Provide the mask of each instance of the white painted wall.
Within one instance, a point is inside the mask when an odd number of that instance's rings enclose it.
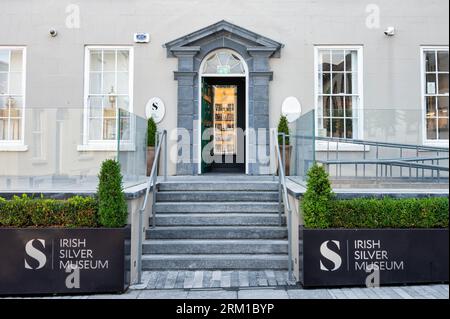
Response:
[[[300,99],[305,112],[314,106],[314,45],[364,45],[364,90],[366,107],[377,109],[384,108],[412,109],[419,114],[421,107],[420,84],[420,45],[448,45],[449,31],[449,2],[445,0],[378,0],[374,2],[380,7],[381,29],[367,29],[365,22],[367,15],[365,7],[373,1],[349,0],[280,0],[276,1],[264,0],[200,0],[194,1],[170,0],[78,0],[81,16],[81,29],[69,29],[65,26],[66,6],[73,1],[59,0],[0,0],[0,45],[25,45],[27,49],[27,106],[52,108],[69,107],[82,107],[83,99],[84,45],[135,45],[134,111],[143,117],[145,104],[150,97],[160,96],[166,104],[167,114],[160,127],[170,130],[176,126],[176,113],[177,84],[173,77],[177,59],[167,57],[162,44],[223,19],[285,44],[280,59],[271,59],[271,66],[275,76],[270,88],[270,122],[272,127],[276,126],[284,97],[293,95]],[[0,152],[1,174],[40,169],[45,166],[32,166],[29,152],[11,153]],[[150,44],[133,44],[133,32],[150,32]],[[396,27],[398,34],[390,39],[383,34],[384,28],[391,25]],[[47,32],[51,27],[55,27],[60,35],[52,39]],[[421,143],[421,135],[409,137],[410,142]],[[75,159],[78,155],[74,148],[65,155]],[[170,164],[169,173],[174,174],[176,165]],[[411,125],[420,127],[421,122],[419,118]]]

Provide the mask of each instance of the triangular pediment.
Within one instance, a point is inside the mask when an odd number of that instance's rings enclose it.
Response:
[[[164,44],[164,46],[167,50],[169,56],[171,56],[173,50],[186,49],[190,47],[198,47],[204,44],[221,37],[232,40],[246,47],[251,48],[271,49],[273,52],[273,56],[279,56],[279,52],[283,45],[283,44],[246,29],[233,24],[224,20],[222,20],[214,24],[196,31]]]

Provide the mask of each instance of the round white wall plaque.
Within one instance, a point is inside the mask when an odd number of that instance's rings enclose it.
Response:
[[[164,103],[161,99],[157,97],[153,97],[147,102],[146,107],[146,117],[148,118],[152,117],[155,122],[156,123],[160,123],[163,119],[165,115],[165,107]]]
[[[283,101],[282,108],[282,113],[287,119],[289,123],[291,123],[295,121],[300,117],[301,113],[301,105],[297,98],[290,96],[292,97],[288,97]]]

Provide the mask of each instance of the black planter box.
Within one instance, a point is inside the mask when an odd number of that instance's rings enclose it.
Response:
[[[129,287],[129,250],[130,226],[122,228],[0,228],[0,249],[2,256],[0,260],[0,295],[72,294],[87,293],[122,293]]]
[[[375,285],[377,281],[380,285],[432,283],[448,282],[449,274],[449,234],[448,229],[329,229],[321,230],[300,228],[300,283],[305,287],[362,286]]]

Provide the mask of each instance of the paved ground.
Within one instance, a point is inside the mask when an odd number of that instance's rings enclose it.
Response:
[[[306,290],[299,288],[290,288],[284,287],[276,288],[272,287],[260,288],[246,288],[226,289],[222,288],[200,289],[176,289],[136,290],[130,289],[125,294],[117,295],[102,295],[54,297],[46,297],[54,299],[449,299],[449,285],[427,285],[422,286],[383,287],[379,288],[356,288],[334,289],[326,289]]]
[[[142,275],[142,284],[134,287],[137,289],[169,289],[216,288],[240,288],[257,287],[280,286],[291,286],[288,280],[288,276],[287,271],[261,270],[263,271],[205,271],[145,271]]]

